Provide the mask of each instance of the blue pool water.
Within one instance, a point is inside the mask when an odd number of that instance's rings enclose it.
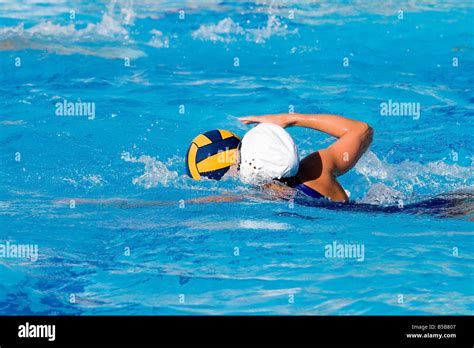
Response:
[[[357,2],[271,1],[246,2],[234,1],[119,1],[5,1],[0,6],[0,245],[37,245],[38,259],[0,256],[0,314],[132,314],[315,314],[320,315],[473,314],[473,147],[474,6],[468,1],[443,1]],[[337,113],[370,123],[375,131],[373,146],[354,169],[340,179],[351,195],[352,204],[342,207],[299,199],[295,203],[256,197],[235,203],[179,204],[191,198],[225,194],[258,194],[257,190],[236,180],[194,182],[185,175],[183,156],[195,135],[213,128],[229,129],[242,136],[250,128],[235,121],[237,116],[287,112],[292,108],[298,113]],[[302,156],[329,145],[331,138],[315,131],[290,128]],[[382,116],[380,104],[387,101],[421,103],[420,116]],[[95,117],[57,116],[57,102],[94,102]],[[352,244],[364,249],[364,258],[330,258],[325,251],[333,245]]]

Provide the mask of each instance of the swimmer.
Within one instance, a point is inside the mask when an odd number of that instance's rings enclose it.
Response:
[[[280,193],[285,186],[294,194],[294,187],[309,196],[316,198],[326,198],[334,202],[348,202],[348,197],[337,178],[353,168],[372,143],[373,130],[368,124],[340,116],[323,114],[310,115],[296,114],[275,114],[277,115],[251,116],[239,118],[243,124],[258,124],[245,134],[242,140],[229,131],[215,130],[204,133],[195,138],[192,143],[198,145],[204,150],[195,162],[201,161],[207,164],[198,170],[220,171],[224,169],[226,173],[221,177],[214,172],[204,176],[217,180],[225,176],[239,176],[242,181],[262,186],[268,189],[258,195],[248,194],[236,194],[232,192],[222,192],[218,195],[199,197],[177,201],[151,201],[117,198],[98,199],[76,198],[59,199],[52,203],[69,206],[73,200],[77,205],[88,204],[111,206],[128,209],[145,207],[187,205],[214,203],[230,203],[254,200],[268,194],[267,198],[287,198],[292,196]],[[420,202],[408,204],[401,208],[397,205],[383,206],[359,203],[330,205],[321,199],[300,201],[303,205],[334,209],[375,213],[390,213],[427,214],[435,216],[457,218],[467,218],[474,222],[473,205],[474,193],[470,191],[460,191],[436,196]],[[300,161],[296,147],[291,137],[284,129],[291,126],[300,126],[324,132],[338,139],[328,147],[310,154]],[[215,162],[207,161],[214,156]],[[222,146],[213,146],[222,141]],[[237,159],[232,155],[237,151]],[[221,147],[226,151],[218,151]]]
[[[243,136],[237,165],[240,178],[246,183],[257,183],[273,178],[314,198],[326,198],[336,202],[347,202],[349,197],[337,178],[353,168],[372,143],[373,129],[366,123],[335,115],[325,114],[294,114],[279,114],[241,117],[239,120],[245,124],[259,124]],[[299,161],[296,147],[291,137],[283,128],[292,126],[310,128],[333,136],[338,139],[326,148],[312,153]],[[267,184],[267,187],[276,187],[275,185]]]
[[[242,182],[264,188],[278,198],[292,197],[287,188],[295,189],[313,198],[325,198],[335,202],[347,202],[349,197],[337,179],[352,168],[371,144],[373,132],[369,124],[340,116],[324,114],[276,114],[272,115],[242,117],[238,119],[245,124],[258,124],[245,134],[242,140],[231,132],[224,130],[212,130],[198,136],[194,139],[188,151],[186,163],[188,175],[197,180],[204,176],[211,179],[219,180],[224,177],[238,175]],[[300,161],[295,143],[285,128],[292,126],[304,127],[324,132],[338,139],[328,147],[310,154]]]
[[[193,140],[187,155],[187,174],[198,180],[203,176],[217,180],[223,177],[238,175],[243,182],[266,188],[267,193],[278,198],[288,198],[285,188],[296,189],[313,198],[325,198],[335,202],[348,202],[350,199],[337,178],[353,168],[360,158],[369,147],[372,141],[373,130],[368,124],[340,116],[324,114],[276,114],[272,115],[240,117],[240,121],[245,124],[257,124],[257,126],[248,131],[241,140],[232,132],[221,130],[213,130],[200,135]],[[300,161],[296,146],[290,135],[283,129],[292,126],[304,127],[324,132],[338,139],[328,147],[310,154]],[[172,201],[144,201],[115,198],[107,199],[75,199],[75,204],[89,204],[112,205],[124,208],[133,208],[151,206],[166,206],[177,205]],[[237,202],[250,198],[258,198],[253,195],[236,195],[232,193],[223,193],[222,195],[201,197],[185,200],[184,204],[221,203]],[[71,199],[63,199],[53,202],[57,204],[70,204]],[[220,151],[221,146],[226,151]],[[233,156],[235,151],[238,156]]]

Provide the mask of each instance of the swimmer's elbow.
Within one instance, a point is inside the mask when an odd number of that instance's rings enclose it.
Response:
[[[365,123],[366,127],[365,131],[366,137],[370,139],[370,143],[372,140],[374,131],[372,127],[369,124]]]
[[[372,127],[369,125],[368,124],[367,135],[368,133],[369,142],[372,143],[374,131]]]
[[[361,128],[361,132],[362,142],[364,145],[365,150],[371,145],[373,138],[373,134],[374,132],[372,127],[367,123],[362,123]]]
[[[360,133],[364,133],[368,132],[371,128],[369,124],[364,122],[357,122],[357,123],[354,130]]]
[[[358,140],[360,144],[361,153],[363,153],[368,149],[372,142],[373,136],[373,129],[368,123],[362,122],[358,122],[358,124],[354,127],[352,131],[357,135]]]
[[[367,123],[363,122],[359,122],[359,123],[356,128],[356,131],[364,136],[372,136],[373,134],[373,128]]]

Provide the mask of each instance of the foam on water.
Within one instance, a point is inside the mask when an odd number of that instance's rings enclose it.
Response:
[[[164,35],[161,31],[154,29],[149,32],[153,35],[152,37],[147,43],[147,45],[157,48],[169,48],[169,38],[165,36]]]
[[[366,182],[366,191],[362,193],[362,198],[357,198],[356,202],[371,204],[392,205],[402,200],[405,204],[436,196],[443,193],[472,188],[474,177],[474,167],[463,167],[457,164],[447,164],[441,161],[424,164],[407,160],[398,164],[393,164],[378,158],[370,149],[361,159],[354,169]],[[213,189],[219,190],[219,186],[213,180],[203,180],[200,185],[180,173],[184,167],[184,160],[176,156],[163,162],[151,156],[142,155],[137,158],[131,156],[128,152],[124,152],[121,157],[126,162],[144,164],[143,174],[133,179],[133,184],[141,186],[147,189],[151,188],[172,186],[177,188],[202,189],[202,182],[209,182],[213,185]],[[248,192],[249,187],[233,180],[231,184],[234,185],[234,191]]]
[[[93,55],[105,58],[116,58],[127,57],[136,59],[147,55],[143,49],[138,48],[141,44],[156,48],[169,48],[169,38],[173,33],[155,29],[148,32],[153,36],[146,42],[135,28],[135,19],[153,18],[175,12],[182,8],[182,4],[166,1],[157,3],[149,0],[140,1],[113,1],[108,4],[106,10],[96,23],[88,23],[84,28],[72,23],[57,23],[52,19],[36,21],[33,25],[22,22],[14,26],[0,26],[0,50],[18,50],[29,49],[46,50],[60,54],[74,54]],[[241,14],[256,16],[266,15],[265,26],[254,24],[255,20],[244,19],[240,22],[228,17],[220,20],[216,23],[202,24],[190,34],[196,40],[200,40],[226,43],[241,40],[262,44],[275,37],[295,37],[298,33],[298,27],[289,28],[289,23],[300,23],[308,25],[343,24],[357,20],[365,20],[363,15],[368,13],[392,17],[401,8],[406,12],[420,12],[426,10],[447,11],[455,5],[459,9],[467,9],[473,6],[468,3],[458,3],[454,1],[444,1],[435,7],[412,0],[407,0],[402,3],[396,2],[389,2],[383,6],[373,6],[369,2],[361,1],[357,6],[338,4],[316,4],[312,1],[287,2],[273,1],[269,4],[269,8],[261,6],[242,6]],[[16,1],[7,0],[0,3],[0,15],[7,18],[26,19],[57,16],[61,15],[68,19],[71,10],[76,10],[78,16],[83,15],[75,7],[65,6],[64,1],[46,1],[46,7],[35,1],[25,1],[20,5]],[[200,10],[219,11],[218,1],[199,1]],[[103,47],[98,49],[89,47],[93,43],[120,43],[122,47],[116,46]],[[95,4],[85,10],[94,14],[99,12]],[[315,50],[315,47],[305,47],[306,52]],[[187,15],[192,15],[192,4],[186,3],[191,13]],[[293,18],[288,19],[289,11],[293,11]]]
[[[94,55],[105,58],[121,58],[125,57],[134,58],[143,57],[145,53],[135,48],[126,46],[134,43],[130,36],[129,29],[133,25],[134,13],[130,4],[113,1],[108,5],[107,10],[97,23],[88,23],[83,29],[74,23],[65,24],[55,23],[51,20],[41,21],[35,25],[26,27],[23,22],[15,26],[5,27],[0,27],[0,50],[18,50],[27,49],[46,50],[62,54],[70,54],[77,53],[87,55]],[[92,48],[90,44],[102,43],[102,47]],[[125,46],[120,47],[104,46],[118,43]]]
[[[211,41],[229,42],[236,41],[241,37],[245,38],[245,40],[259,44],[264,43],[271,37],[276,36],[287,36],[297,34],[297,29],[289,30],[287,25],[281,23],[281,22],[275,15],[269,15],[267,21],[266,26],[262,28],[243,28],[240,24],[235,22],[230,18],[221,19],[217,24],[200,25],[202,26],[191,34],[193,38],[202,40]],[[249,20],[245,26],[249,26],[250,22]]]
[[[178,178],[178,172],[169,170],[166,165],[162,162],[152,157],[146,155],[142,155],[137,158],[130,156],[129,152],[124,152],[121,157],[123,161],[134,163],[144,163],[144,173],[140,176],[133,179],[133,184],[140,185],[147,189],[158,186],[158,185],[166,187],[167,186]]]
[[[372,151],[368,151],[360,160],[355,167],[355,170],[365,178],[370,186],[369,190],[361,200],[364,203],[387,204],[392,204],[396,203],[401,199],[407,202],[419,200],[423,192],[425,199],[427,194],[432,197],[442,193],[463,189],[474,184],[474,167],[463,167],[457,164],[447,164],[442,161],[432,162],[425,164],[406,160],[398,164],[393,164],[380,160]]]

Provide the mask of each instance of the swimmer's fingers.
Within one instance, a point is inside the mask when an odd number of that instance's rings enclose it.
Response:
[[[254,116],[244,116],[246,117],[241,117],[240,116],[239,121],[245,124],[250,124],[255,123],[266,122],[260,118],[262,117]]]

